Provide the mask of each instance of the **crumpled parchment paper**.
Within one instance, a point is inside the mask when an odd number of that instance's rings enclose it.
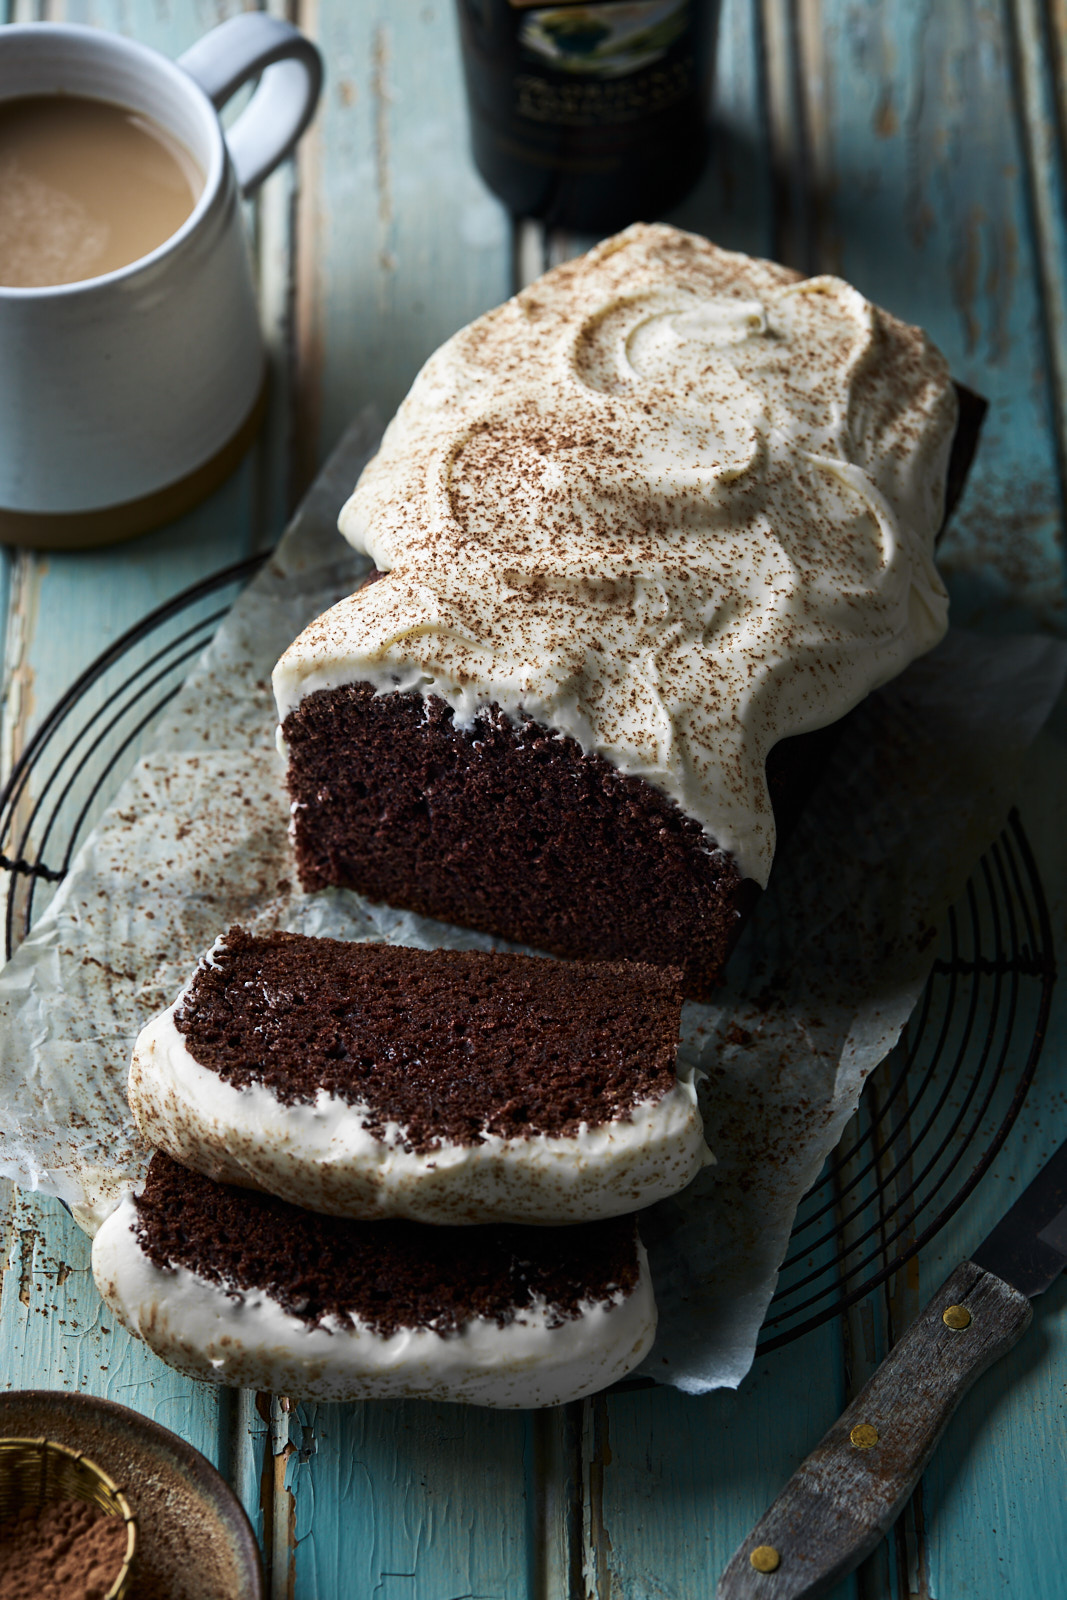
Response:
[[[895,1044],[933,961],[936,928],[1010,808],[1022,757],[1060,691],[1067,668],[1066,647],[1038,638],[991,639],[954,635],[854,713],[745,933],[716,1004],[685,1007],[682,1050],[706,1074],[700,1091],[709,1142],[719,1159],[683,1193],[642,1217],[660,1308],[660,1333],[644,1370],[691,1393],[738,1384],[748,1369],[798,1205],[854,1110],[867,1075]],[[305,897],[295,884],[287,837],[288,812],[269,679],[275,660],[308,621],[357,585],[368,566],[335,533],[336,516],[378,434],[366,416],[347,433],[265,569],[241,596],[166,716],[152,752],[138,763],[85,845],[45,914],[0,976],[0,1174],[64,1199],[90,1231],[146,1163],[124,1099],[128,1057],[137,1032],[185,983],[200,953],[231,924],[421,945],[493,948],[493,940],[335,891]]]

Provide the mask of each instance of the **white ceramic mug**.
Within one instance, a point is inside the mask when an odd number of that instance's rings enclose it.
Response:
[[[261,13],[245,13],[218,26],[175,63],[143,45],[94,28],[53,24],[0,27],[0,99],[64,92],[118,103],[155,121],[187,147],[204,176],[204,187],[190,216],[167,241],[139,260],[93,279],[41,288],[0,288],[0,541],[45,548],[93,544],[129,536],[178,515],[220,482],[247,448],[261,417],[265,392],[265,355],[240,204],[290,151],[313,115],[321,85],[322,63],[314,44],[287,23]],[[245,82],[259,75],[260,83],[240,118],[224,134],[216,110]]]

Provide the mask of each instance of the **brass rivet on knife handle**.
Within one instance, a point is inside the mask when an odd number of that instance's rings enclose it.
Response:
[[[758,1572],[768,1574],[777,1570],[780,1564],[781,1559],[779,1551],[775,1547],[768,1545],[760,1545],[753,1549],[749,1558],[751,1566]]]
[[[954,1331],[963,1331],[971,1325],[972,1317],[968,1309],[961,1305],[951,1305],[943,1311],[942,1320],[947,1327]]]
[[[851,1443],[859,1449],[868,1449],[874,1446],[879,1440],[878,1430],[870,1423],[860,1423],[852,1428],[850,1434]]]
[[[719,1581],[716,1600],[815,1600],[831,1591],[881,1539],[908,1499],[956,1405],[975,1379],[1020,1336],[1033,1317],[1029,1299],[1009,1284],[970,1261],[961,1264],[912,1323],[869,1381],[798,1469],[735,1553]],[[782,1552],[780,1566],[768,1577],[753,1569],[750,1552],[761,1544]],[[967,1336],[947,1335],[943,1318],[947,1307],[962,1306],[969,1316]],[[882,1437],[877,1448],[856,1448],[853,1432],[876,1426]]]

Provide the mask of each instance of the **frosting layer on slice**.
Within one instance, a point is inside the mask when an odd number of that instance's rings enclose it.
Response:
[[[508,1408],[558,1405],[608,1386],[634,1368],[649,1350],[655,1333],[656,1312],[644,1250],[635,1238],[633,1283],[562,1308],[542,1296],[517,1297],[509,1316],[469,1316],[450,1326],[377,1327],[359,1314],[328,1314],[312,1321],[288,1308],[272,1289],[211,1277],[178,1261],[161,1265],[144,1245],[135,1198],[128,1194],[99,1230],[93,1245],[92,1266],[99,1290],[119,1320],[171,1365],[190,1375],[228,1385],[283,1392],[295,1398],[323,1401],[386,1398],[422,1398]],[[374,1230],[375,1224],[345,1224],[349,1228]],[[448,1251],[448,1236],[440,1235],[440,1249]]]
[[[279,934],[260,940],[234,929],[213,948],[182,997],[144,1029],[135,1046],[128,1089],[131,1108],[145,1140],[210,1178],[254,1188],[337,1217],[399,1217],[440,1224],[577,1222],[632,1212],[683,1188],[709,1159],[692,1078],[675,1078],[679,1007],[677,975],[632,964],[573,967],[523,956],[396,949]]]
[[[692,1078],[683,1079],[658,1100],[636,1106],[624,1116],[568,1136],[535,1135],[508,1139],[488,1133],[472,1144],[440,1143],[428,1152],[405,1149],[402,1129],[394,1125],[381,1136],[370,1130],[367,1108],[320,1090],[312,1103],[284,1104],[262,1084],[237,1089],[194,1060],[173,1022],[173,1007],[147,1026],[136,1043],[129,1084],[130,1105],[145,1140],[213,1179],[255,1188],[326,1214],[364,1218],[400,1217],[439,1225],[499,1222],[562,1224],[633,1212],[681,1190],[709,1160]]]
[[[830,724],[938,641],[946,627],[947,597],[931,560],[957,406],[945,361],[920,330],[899,321],[832,276],[802,280],[785,268],[728,252],[670,227],[638,225],[552,272],[448,341],[423,368],[341,516],[341,532],[385,574],[314,622],[284,655],[273,677],[281,721],[307,694],[355,682],[442,698],[464,728],[490,703],[515,719],[529,717],[663,791],[757,882],[766,884],[776,842],[764,766],[779,740]]]

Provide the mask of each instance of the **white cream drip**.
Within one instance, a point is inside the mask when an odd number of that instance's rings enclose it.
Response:
[[[281,658],[273,678],[281,721],[308,694],[354,682],[441,696],[464,728],[491,701],[512,717],[530,716],[667,794],[751,877],[766,884],[776,840],[764,770],[767,753],[780,739],[831,723],[941,638],[948,599],[931,560],[957,406],[945,361],[920,330],[900,322],[833,276],[801,280],[784,268],[725,251],[670,227],[638,225],[548,275],[453,337],[427,362],[340,517],[342,534],[387,574],[317,619]]]
[[[99,1229],[92,1250],[93,1273],[100,1292],[120,1321],[164,1360],[184,1373],[219,1383],[323,1402],[381,1398],[420,1398],[507,1408],[555,1406],[606,1387],[633,1369],[650,1349],[656,1328],[656,1311],[645,1252],[639,1242],[640,1276],[632,1293],[582,1305],[578,1316],[556,1321],[551,1308],[542,1302],[520,1311],[508,1325],[477,1317],[453,1333],[443,1335],[424,1328],[402,1329],[386,1338],[358,1319],[351,1328],[334,1319],[313,1327],[288,1312],[264,1291],[226,1289],[184,1267],[161,1269],[143,1251],[137,1239],[135,1201],[128,1193]]]
[[[233,1085],[194,1059],[173,1020],[183,997],[145,1027],[135,1044],[128,1088],[130,1105],[143,1138],[186,1165],[218,1181],[258,1188],[310,1210],[363,1219],[393,1217],[440,1224],[511,1222],[552,1225],[598,1219],[633,1212],[681,1190],[712,1157],[705,1144],[692,1071],[657,1101],[641,1103],[624,1117],[562,1137],[505,1138],[486,1132],[476,1145],[445,1143],[425,1153],[404,1148],[404,1128],[389,1123],[382,1138],[367,1128],[368,1109],[320,1090],[312,1103],[283,1104],[265,1084]]]

